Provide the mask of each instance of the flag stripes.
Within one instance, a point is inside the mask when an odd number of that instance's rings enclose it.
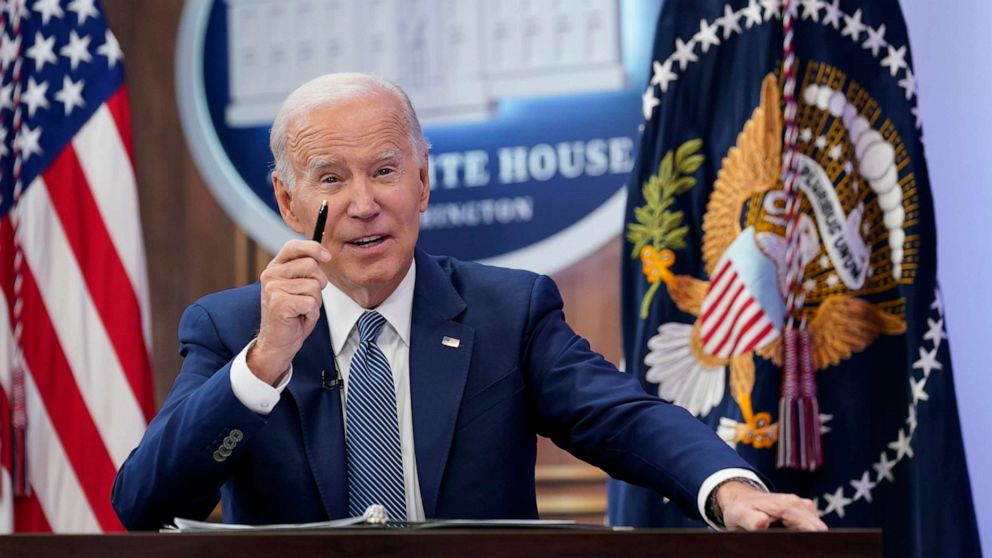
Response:
[[[98,5],[94,13],[86,3],[62,2],[59,14],[42,18],[43,4],[27,3],[21,12],[0,11],[0,45],[15,53],[23,75],[5,72],[2,86],[26,90],[12,105],[0,103],[0,126],[6,132],[0,154],[0,318],[0,362],[0,422],[4,436],[0,443],[0,530],[73,532],[84,533],[123,530],[109,501],[116,470],[138,442],[154,409],[150,359],[151,327],[148,284],[140,222],[129,109],[119,50]],[[15,459],[10,434],[16,327],[19,335],[27,410],[26,467],[30,493],[16,496],[10,482]],[[17,140],[23,162],[23,192],[13,206],[13,142]],[[31,54],[47,47],[36,45],[39,37],[54,41],[55,62],[40,64]],[[10,127],[15,109],[25,118],[20,129]],[[84,48],[90,53],[71,62],[67,53]],[[15,269],[14,253],[23,254],[22,265]]]
[[[777,335],[774,325],[764,313],[758,301],[749,293],[746,283],[733,267],[733,259],[725,258],[717,265],[711,289],[702,303],[700,331],[704,350],[709,354],[722,358],[729,358],[752,350],[773,340]]]
[[[82,169],[73,149],[65,149],[42,175],[51,199],[35,202],[42,208],[50,202],[58,216],[74,257],[94,307],[114,349],[134,393],[146,396],[145,400],[151,403],[151,378],[141,372],[151,368],[141,329],[133,326],[141,323],[141,310],[130,281],[102,219],[90,189],[72,187],[84,180]],[[147,421],[153,410],[149,404],[143,411]]]
[[[72,145],[77,155],[91,193],[100,211],[101,221],[107,231],[130,281],[141,311],[141,329],[146,340],[151,340],[148,285],[139,214],[136,183],[132,165],[130,117],[125,98],[118,92],[106,103],[97,110],[72,141]],[[146,382],[150,384],[150,377],[146,375]]]

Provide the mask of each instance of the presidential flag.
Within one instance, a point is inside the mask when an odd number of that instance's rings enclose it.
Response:
[[[130,137],[131,123],[120,48],[96,0],[6,0],[0,3],[0,60],[3,76],[0,104],[0,307],[0,421],[3,425],[0,440],[0,529],[7,531],[96,532],[122,530],[108,499],[116,470],[139,439],[154,408],[149,355],[150,330],[147,282]]]
[[[823,520],[832,527],[881,527],[887,556],[977,556],[980,552],[954,394],[943,307],[936,279],[935,230],[915,79],[905,26],[896,0],[666,0],[657,26],[651,79],[643,94],[644,127],[638,160],[629,183],[623,258],[624,349],[628,371],[641,379],[644,388],[693,412],[774,483],[775,488],[813,499]],[[612,524],[677,527],[693,525],[675,506],[647,490],[611,480],[609,516]],[[790,378],[782,373],[790,338],[806,348],[808,374]],[[780,403],[798,392],[810,402],[805,416],[783,419]]]

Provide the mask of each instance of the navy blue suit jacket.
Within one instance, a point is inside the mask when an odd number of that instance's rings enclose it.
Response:
[[[689,412],[646,394],[637,380],[611,366],[565,323],[558,289],[548,277],[418,253],[410,346],[410,386],[417,469],[425,515],[429,518],[536,518],[534,467],[538,433],[619,479],[651,487],[675,499],[689,515],[697,515],[697,491],[705,478],[722,467],[750,467]],[[180,322],[180,351],[185,360],[170,395],[117,475],[111,499],[124,525],[130,529],[155,529],[177,517],[205,518],[222,495],[224,521],[253,524],[316,521],[347,516],[347,497],[341,395],[322,386],[322,372],[333,377],[334,365],[326,319],[322,318],[293,361],[293,376],[279,403],[266,418],[247,409],[232,393],[229,375],[232,358],[255,337],[260,319],[260,288],[258,284],[206,296],[186,310]],[[244,434],[228,459],[218,463],[213,454],[234,428]],[[441,344],[444,336],[461,340],[458,348]]]

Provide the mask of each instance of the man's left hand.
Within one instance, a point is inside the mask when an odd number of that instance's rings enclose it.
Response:
[[[793,494],[782,494],[765,492],[745,483],[730,480],[719,487],[716,496],[718,509],[722,511],[722,516],[725,527],[730,530],[740,530],[753,531],[764,530],[773,524],[778,523],[789,529],[805,531],[827,531],[827,525],[818,517],[814,503],[810,500],[801,498]]]

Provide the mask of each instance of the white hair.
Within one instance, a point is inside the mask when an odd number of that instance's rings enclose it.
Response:
[[[291,129],[296,127],[316,109],[330,107],[382,92],[392,95],[399,103],[402,119],[414,151],[421,165],[427,165],[426,152],[431,146],[424,136],[415,111],[406,93],[396,84],[376,76],[358,73],[332,73],[315,78],[294,90],[282,104],[274,119],[269,138],[270,148],[274,158],[274,171],[290,191],[295,184],[295,175],[287,149],[288,136]]]

